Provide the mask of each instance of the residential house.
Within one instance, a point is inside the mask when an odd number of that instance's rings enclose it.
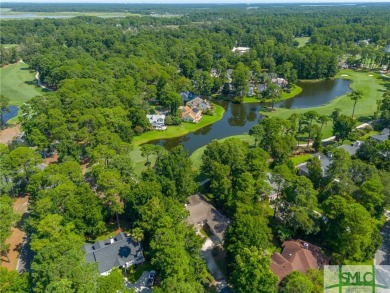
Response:
[[[186,105],[191,108],[197,108],[203,111],[205,110],[209,110],[212,108],[210,103],[205,99],[202,99],[198,97],[195,98],[187,102]]]
[[[190,214],[188,218],[188,222],[193,225],[198,229],[202,227],[207,224],[214,236],[221,242],[223,242],[224,234],[230,222],[228,218],[221,214],[215,207],[208,203],[201,197],[198,195],[193,195],[188,198],[189,203],[185,205]]]
[[[120,232],[115,237],[111,237],[106,240],[99,240],[92,244],[88,243],[83,246],[87,262],[92,263],[98,262],[98,269],[100,274],[105,276],[109,274],[112,269],[117,267],[122,268],[127,268],[135,264],[138,264],[144,262],[144,258],[141,246],[139,242],[134,241],[131,237],[127,236],[122,232]]]
[[[282,88],[285,88],[286,87],[288,83],[286,79],[282,78],[273,78],[272,77],[271,82],[274,84]]]
[[[372,135],[371,138],[379,142],[383,142],[387,140],[389,140],[390,134],[390,128],[384,128],[381,132],[380,134]]]
[[[188,106],[180,106],[179,109],[181,113],[181,119],[186,122],[197,123],[201,120],[202,116],[202,112],[200,109],[196,108],[191,108]]]
[[[285,241],[282,246],[283,248],[282,253],[274,253],[271,258],[271,271],[276,275],[277,275],[280,281],[289,274],[294,271],[298,271],[305,274],[308,269],[318,269],[319,267],[317,260],[309,249],[310,244],[302,241],[292,241]]]
[[[353,144],[349,145],[342,145],[337,148],[339,148],[343,149],[349,153],[351,157],[352,156],[355,155],[357,151],[363,143],[362,141],[355,141]]]
[[[248,47],[233,47],[233,49],[231,51],[234,53],[238,53],[236,54],[243,55],[244,53],[248,53],[250,50],[250,48]]]
[[[181,92],[180,95],[182,96],[183,100],[183,102],[186,102],[196,97],[196,95],[195,94],[188,91],[184,92]]]
[[[271,188],[268,194],[268,197],[270,201],[273,201],[277,199],[278,193],[278,189],[279,189],[278,185],[273,179],[273,177],[271,173],[267,173],[267,179],[265,180],[269,185]]]
[[[154,129],[163,130],[167,129],[166,128],[165,123],[165,115],[161,114],[162,115],[146,115],[150,123]]]
[[[325,176],[329,165],[331,164],[331,159],[327,156],[325,154],[319,153],[317,153],[312,156],[314,157],[318,157],[320,161],[322,170],[323,172],[323,176]],[[302,163],[297,166],[298,170],[298,175],[310,176],[309,175],[309,171],[307,167],[307,162],[303,163]]]

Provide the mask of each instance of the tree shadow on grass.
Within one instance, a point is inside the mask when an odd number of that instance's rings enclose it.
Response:
[[[360,122],[365,123],[373,120],[374,118],[374,117],[370,115],[365,115],[367,116],[361,116],[357,118],[357,121]]]
[[[33,85],[37,86],[37,81],[35,80],[31,81],[25,81],[24,83],[28,85]]]

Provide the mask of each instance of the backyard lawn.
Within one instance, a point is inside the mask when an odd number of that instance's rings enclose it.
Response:
[[[164,139],[178,137],[182,136],[191,132],[193,132],[205,126],[213,123],[219,120],[223,117],[224,112],[224,108],[218,105],[214,104],[213,105],[215,112],[213,116],[204,115],[200,122],[195,124],[193,123],[183,123],[179,126],[168,126],[165,131],[155,131],[157,130],[147,132],[142,134],[143,135],[138,136],[133,139],[133,147],[139,146],[153,140]]]
[[[337,74],[336,78],[344,78],[353,80],[350,86],[352,90],[361,90],[363,93],[363,98],[357,102],[355,113],[355,116],[358,120],[357,124],[371,120],[373,115],[377,108],[376,101],[381,98],[386,88],[390,86],[390,80],[388,81],[383,78],[377,73],[370,71],[355,71],[348,69],[346,70],[342,70]],[[293,113],[303,113],[310,110],[314,110],[323,115],[330,115],[335,108],[340,108],[343,114],[350,115],[352,114],[353,102],[346,94],[333,100],[328,104],[318,107],[294,109],[287,109],[279,108],[272,112],[264,112],[263,114],[269,117],[277,116],[286,119]],[[326,138],[332,136],[332,124],[330,121],[323,129],[322,138]]]
[[[290,93],[283,91],[282,94],[280,101],[285,100],[292,98],[296,96],[300,93],[302,92],[302,88],[296,85],[294,85],[291,90]],[[259,99],[254,96],[250,97],[244,97],[243,102],[244,103],[259,103],[260,101]],[[261,99],[261,102],[264,103],[270,103],[271,101],[271,99]]]
[[[310,39],[310,37],[298,37],[293,39],[299,43],[298,48],[305,46],[306,44]]]

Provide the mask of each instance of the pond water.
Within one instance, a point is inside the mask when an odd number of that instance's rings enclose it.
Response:
[[[221,139],[230,136],[248,133],[251,127],[257,124],[262,117],[259,112],[261,107],[261,103],[240,104],[236,104],[226,101],[212,101],[224,107],[225,111],[223,118],[215,123],[204,127],[192,133],[176,138],[156,140],[149,143],[163,146],[169,150],[178,145],[182,145],[190,154],[197,149],[209,143],[215,139]],[[317,82],[306,82],[298,84],[304,89],[300,94],[293,98],[279,103],[278,107],[295,108],[300,108],[317,107],[327,103],[335,98],[344,94],[350,92],[349,85],[351,81],[343,79],[337,79],[333,80],[325,80]]]
[[[288,100],[283,101],[277,104],[277,107],[288,108],[290,109],[297,108],[318,107],[328,103],[338,96],[341,96],[351,91],[348,85],[352,82],[349,80],[340,78],[340,79],[327,80],[323,80],[318,82],[301,82],[297,84],[302,88],[302,92],[293,98]]]
[[[16,106],[9,106],[9,112],[3,114],[3,122],[5,123],[10,119],[16,116],[17,116],[18,112],[18,107]]]
[[[390,53],[390,44],[388,44],[385,48],[385,52]]]
[[[180,137],[174,138],[151,141],[150,144],[155,144],[163,146],[169,150],[178,145],[183,145],[184,147],[190,154],[197,149],[209,143],[215,139],[220,139],[229,136],[242,134],[246,132],[248,133],[250,128],[258,123],[261,118],[260,111],[260,103],[240,104],[236,104],[226,101],[212,101],[215,103],[223,107],[225,110],[224,116],[218,121],[213,124],[204,127],[196,131]]]

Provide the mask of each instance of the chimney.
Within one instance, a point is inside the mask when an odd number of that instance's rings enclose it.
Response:
[[[114,242],[114,240],[112,236],[110,236],[110,244],[113,244]]]

